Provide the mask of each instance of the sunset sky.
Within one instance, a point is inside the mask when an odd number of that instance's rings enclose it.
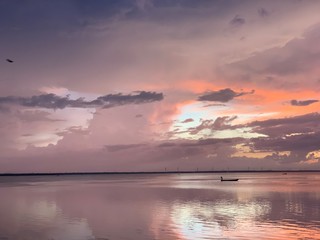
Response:
[[[253,0],[171,0],[58,1],[38,0],[23,1],[2,0],[0,4],[0,53],[0,172],[65,172],[88,171],[145,171],[182,170],[219,170],[320,169],[320,1],[294,0],[287,1]]]

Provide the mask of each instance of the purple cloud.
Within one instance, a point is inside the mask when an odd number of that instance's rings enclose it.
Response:
[[[291,100],[291,102],[290,102],[292,106],[307,106],[314,103],[319,102],[319,100],[311,99],[313,100],[301,100],[303,101],[295,100]]]
[[[0,97],[0,104],[10,105],[10,104],[23,106],[26,107],[34,107],[52,109],[63,109],[68,107],[77,108],[93,108],[97,107],[108,108],[124,105],[133,104],[139,104],[148,103],[156,101],[161,101],[163,98],[163,94],[154,92],[139,91],[134,94],[130,94],[126,95],[120,93],[118,94],[110,94],[98,97],[95,100],[89,101],[84,100],[84,98],[79,98],[75,100],[69,98],[69,96],[64,97],[58,96],[54,94],[45,94],[29,97],[16,97],[14,96]]]
[[[198,101],[207,101],[224,102],[228,102],[237,97],[249,94],[253,94],[254,93],[254,89],[250,92],[236,92],[229,88],[228,88],[217,91],[207,92],[207,93],[203,95],[198,97]]]

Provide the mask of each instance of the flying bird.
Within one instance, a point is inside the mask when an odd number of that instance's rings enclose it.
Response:
[[[10,59],[6,59],[7,62],[11,63],[15,62],[14,61]]]

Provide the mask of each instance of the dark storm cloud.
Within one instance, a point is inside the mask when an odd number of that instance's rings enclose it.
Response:
[[[319,102],[319,100],[311,99],[313,100],[301,100],[303,101],[296,100],[292,100],[290,101],[291,105],[296,106],[307,106],[314,103]]]
[[[254,89],[250,92],[236,92],[229,88],[228,88],[217,91],[207,92],[207,93],[203,95],[198,97],[198,101],[209,101],[222,102],[226,102],[230,101],[236,97],[237,97],[249,94],[253,94],[254,93]]]
[[[316,132],[320,131],[320,113],[312,113],[310,114],[303,115],[291,117],[286,118],[272,119],[261,121],[255,121],[246,125],[253,128],[254,132],[264,134],[270,137],[282,137],[289,134],[300,133],[305,133]]]
[[[133,94],[129,94],[125,95],[120,93],[118,94],[110,94],[99,97],[91,101],[87,101],[83,98],[79,98],[75,100],[69,98],[68,96],[64,97],[58,96],[54,94],[45,94],[29,97],[16,97],[14,96],[0,97],[0,105],[18,105],[26,107],[35,107],[51,109],[63,109],[68,107],[77,108],[92,108],[96,107],[109,108],[123,105],[134,104],[139,104],[148,103],[156,101],[159,101],[163,99],[163,93],[140,91]]]
[[[254,144],[255,149],[261,151],[282,151],[299,152],[303,152],[307,153],[311,151],[319,150],[320,148],[320,132],[316,132],[318,133],[309,133],[289,136],[285,137],[265,138],[256,138],[251,140]]]
[[[230,22],[231,25],[236,27],[243,26],[241,25],[245,24],[245,19],[241,17],[238,15],[236,15]]]
[[[269,16],[269,12],[264,8],[259,8],[258,11],[259,16],[261,17],[265,17]]]
[[[254,132],[265,134],[268,137],[252,138],[251,142],[248,146],[252,147],[253,151],[266,151],[277,152],[288,151],[291,153],[287,156],[282,156],[277,160],[285,162],[297,162],[306,160],[309,152],[320,150],[320,113],[313,113],[304,115],[286,118],[276,119],[271,119],[263,121],[256,121],[249,124],[248,126],[252,127]],[[268,157],[275,159],[276,154]]]

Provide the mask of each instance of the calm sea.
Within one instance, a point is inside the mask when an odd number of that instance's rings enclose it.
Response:
[[[98,175],[62,176],[0,177],[0,240],[40,240],[44,239],[51,240],[130,240],[157,239],[161,240],[182,239],[188,240],[213,239],[232,239],[236,240],[249,239],[290,239],[295,240],[320,239],[320,174],[312,173],[289,173],[285,175],[278,173],[267,173],[249,174],[228,174],[223,177],[238,177],[240,182],[220,182],[217,174],[128,175]]]

